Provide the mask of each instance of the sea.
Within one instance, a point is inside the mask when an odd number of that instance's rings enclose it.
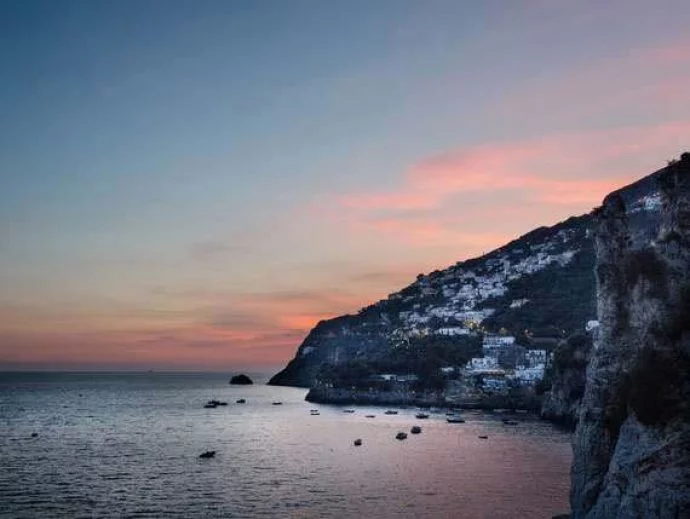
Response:
[[[199,518],[548,518],[568,511],[569,469],[571,459],[570,434],[528,415],[512,415],[518,425],[504,425],[501,412],[464,411],[465,423],[447,423],[445,409],[428,409],[429,419],[417,419],[418,408],[400,408],[397,415],[384,415],[386,408],[337,406],[306,403],[304,389],[268,386],[260,375],[253,386],[229,386],[230,373],[71,373],[0,373],[0,517],[15,518]],[[412,425],[422,426],[422,433],[395,440],[397,432],[409,432]],[[214,398],[229,404],[206,410],[203,404]],[[199,454],[216,450],[214,458],[201,459]]]

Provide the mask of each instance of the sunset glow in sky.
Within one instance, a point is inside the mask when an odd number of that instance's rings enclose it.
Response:
[[[320,320],[359,309],[412,282],[415,276],[486,252],[534,228],[592,210],[607,193],[657,169],[690,147],[690,3],[685,0],[537,1],[386,0],[60,1],[6,0],[0,3],[0,250],[0,369],[276,369],[290,358],[310,328]]]

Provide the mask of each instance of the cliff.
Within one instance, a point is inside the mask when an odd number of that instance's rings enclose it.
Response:
[[[661,203],[660,222],[655,239],[650,240],[634,226],[621,193],[610,194],[595,215],[595,234],[598,331],[595,338],[573,444],[571,505],[574,518],[648,517],[663,518],[690,517],[690,154],[684,154],[679,162],[671,164],[658,175]]]
[[[543,418],[563,425],[571,429],[575,427],[580,404],[585,389],[586,377],[586,367],[590,357],[592,346],[592,334],[577,334],[564,341],[555,349],[553,359],[547,376],[552,387],[544,395],[540,413]],[[597,333],[594,329],[592,333]]]

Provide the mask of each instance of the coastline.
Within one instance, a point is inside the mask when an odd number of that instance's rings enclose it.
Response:
[[[529,398],[495,394],[485,395],[478,399],[448,398],[444,392],[384,391],[375,391],[339,388],[316,388],[310,388],[305,398],[307,402],[342,405],[377,405],[435,407],[451,409],[468,409],[491,410],[505,409],[513,411],[517,410],[526,411],[539,415],[540,411],[541,399],[534,397]]]

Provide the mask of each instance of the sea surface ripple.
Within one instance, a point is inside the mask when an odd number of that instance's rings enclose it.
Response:
[[[351,415],[339,407],[304,402],[305,390],[265,386],[229,386],[227,375],[190,373],[0,373],[0,516],[16,518],[144,517],[309,518],[391,517],[410,518],[546,518],[567,511],[571,436],[543,422],[520,415],[517,426],[506,426],[496,413],[465,413],[466,424],[447,424],[444,411],[437,410],[426,420],[415,420],[416,409],[401,409],[398,415],[383,415],[385,408],[359,407]],[[398,442],[394,436],[420,424],[423,433]],[[204,403],[213,398],[229,402],[227,406],[204,410]],[[199,459],[199,453],[208,450],[218,451],[213,459]],[[352,445],[355,438],[363,438],[362,447]],[[320,414],[312,416],[309,409],[318,409]],[[244,397],[247,404],[234,403]]]

